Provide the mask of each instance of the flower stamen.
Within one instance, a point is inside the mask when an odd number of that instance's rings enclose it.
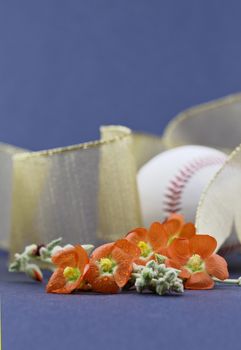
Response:
[[[104,273],[112,273],[115,266],[116,265],[113,259],[109,258],[102,258],[99,263],[100,265],[101,271]]]
[[[191,272],[199,272],[204,270],[204,263],[202,259],[199,254],[193,254],[189,259],[186,266]]]
[[[141,256],[144,258],[146,258],[151,254],[152,250],[149,245],[145,242],[143,241],[139,241],[138,246],[140,248],[141,252]]]
[[[78,280],[78,279],[81,275],[81,273],[79,269],[78,268],[70,267],[69,266],[65,268],[63,274],[65,278],[68,282],[74,282]]]

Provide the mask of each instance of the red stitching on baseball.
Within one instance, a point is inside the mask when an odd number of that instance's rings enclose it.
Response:
[[[168,217],[171,213],[177,213],[181,211],[182,207],[181,205],[183,192],[187,184],[194,175],[199,171],[207,166],[212,165],[222,165],[224,161],[224,157],[218,156],[216,157],[208,157],[197,159],[186,165],[181,169],[179,171],[171,180],[167,188],[167,190],[164,194],[164,211]]]

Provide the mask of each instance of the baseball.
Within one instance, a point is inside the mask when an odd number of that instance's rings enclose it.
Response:
[[[193,145],[189,145],[172,149],[164,152],[156,156],[143,166],[139,171],[137,177],[143,222],[147,227],[154,221],[162,221],[172,213],[180,213],[184,215],[187,221],[195,222],[195,214],[201,194],[215,174],[225,162],[227,155],[221,151],[208,147]]]

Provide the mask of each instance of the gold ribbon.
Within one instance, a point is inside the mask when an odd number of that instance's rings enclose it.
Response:
[[[63,237],[65,243],[92,243],[97,244],[104,241],[116,239],[133,228],[142,224],[136,181],[136,172],[141,166],[155,155],[169,148],[189,144],[200,144],[224,150],[228,153],[241,142],[241,95],[237,94],[187,110],[176,117],[167,127],[162,137],[131,132],[128,128],[121,126],[109,126],[101,128],[101,139],[97,141],[61,148],[37,152],[31,152],[7,145],[0,145],[0,204],[1,208],[0,219],[0,245],[13,253],[22,250],[25,245],[33,242],[40,243],[49,241],[59,236]],[[238,235],[241,239],[241,207],[239,199],[241,192],[241,154],[239,146],[229,157],[222,169],[217,173],[203,194],[197,212],[197,227],[200,232],[207,232],[217,236],[219,247],[229,235],[235,222]]]

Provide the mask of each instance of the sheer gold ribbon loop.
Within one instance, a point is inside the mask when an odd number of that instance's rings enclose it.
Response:
[[[196,144],[208,146],[219,149],[226,150],[228,153],[240,144],[241,136],[241,94],[235,94],[220,99],[191,108],[181,113],[169,123],[164,133],[163,141],[166,148],[171,148],[188,144]]]
[[[21,250],[23,246],[32,241],[39,243],[51,240],[59,236],[63,237],[65,243],[69,242],[96,243],[100,240],[113,239],[125,233],[128,229],[141,223],[137,190],[135,181],[136,171],[132,148],[132,135],[130,129],[120,126],[110,126],[101,129],[101,139],[98,141],[47,151],[17,154],[13,158],[13,201],[11,242],[10,246],[12,252]]]
[[[239,146],[232,152],[223,166],[216,174],[208,186],[204,191],[202,195],[197,209],[196,220],[196,225],[199,232],[210,233],[217,239],[218,245],[218,249],[229,237],[233,232],[233,236],[229,242],[229,246],[233,246],[233,248],[237,248],[236,246],[240,244],[241,240],[241,203],[240,199],[241,193],[241,148]],[[235,224],[237,230],[233,230]],[[236,235],[237,233],[238,239],[237,241]]]

